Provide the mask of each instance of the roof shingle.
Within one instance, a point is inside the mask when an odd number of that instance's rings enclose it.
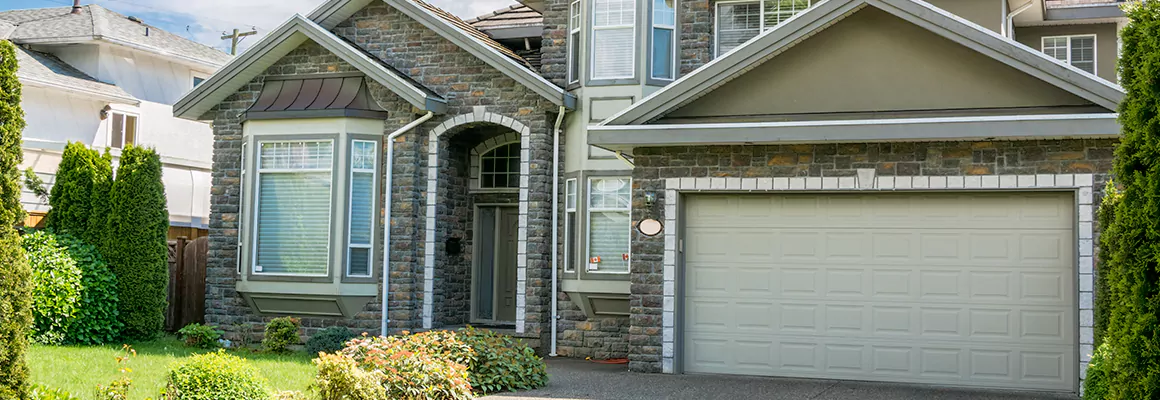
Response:
[[[543,15],[527,6],[521,5],[514,5],[483,15],[464,21],[481,31],[487,31],[493,29],[534,26],[538,26],[543,25]]]
[[[111,97],[120,98],[126,101],[137,101],[134,97],[116,85],[101,82],[69,65],[53,55],[30,50],[17,46],[17,59],[19,67],[17,74],[19,78],[95,94]]]
[[[62,7],[16,10],[0,12],[0,22],[14,27],[8,38],[17,43],[24,43],[48,40],[81,40],[104,39],[118,41],[145,48],[164,54],[171,54],[216,65],[222,65],[229,61],[231,57],[225,53],[147,24],[134,21],[125,16],[97,5],[83,6],[80,15],[71,14],[71,7]],[[0,26],[0,34],[7,30]]]
[[[495,50],[508,57],[513,59],[531,69],[536,69],[528,61],[510,49],[493,39],[485,33],[458,17],[440,8],[427,3],[421,0],[411,0],[416,4],[425,8],[434,14],[447,21],[455,27],[481,42],[485,45]]]

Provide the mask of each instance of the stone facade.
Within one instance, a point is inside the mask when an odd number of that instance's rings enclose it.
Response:
[[[878,176],[953,176],[1091,174],[1095,190],[1093,204],[1099,204],[1102,189],[1110,176],[1116,140],[1058,140],[1054,141],[956,142],[837,144],[766,146],[728,146],[637,148],[634,175],[633,215],[650,212],[666,220],[666,178],[734,177],[739,178],[794,177],[855,177],[859,169],[874,169]],[[667,342],[664,333],[664,264],[665,242],[664,235],[652,238],[634,234],[632,246],[633,255],[630,342],[630,369],[643,372],[663,372],[663,344]],[[652,210],[646,209],[642,198],[647,191],[658,194],[658,204]],[[1090,295],[1080,301],[1091,302]],[[1090,318],[1082,323],[1090,325]]]
[[[708,0],[681,0],[679,9],[680,37],[680,71],[682,75],[690,73],[711,61],[713,57],[713,28],[714,24],[712,3]]]
[[[552,127],[558,111],[554,104],[419,23],[383,3],[375,3],[334,28],[333,32],[450,101],[447,111],[396,140],[391,217],[392,240],[388,304],[391,331],[422,329],[424,293],[424,257],[429,133],[450,118],[475,112],[478,107],[520,122],[529,129],[529,187],[526,307],[528,335],[537,339],[547,332],[550,294],[549,246]],[[235,291],[241,179],[242,115],[256,99],[267,76],[355,71],[352,67],[310,41],[287,56],[210,111],[203,119],[214,121],[215,142],[209,264],[207,274],[207,322],[224,328],[233,339],[258,331],[271,317],[256,315]],[[460,229],[468,225],[471,203],[480,199],[450,188],[467,188],[467,151],[486,138],[489,123],[463,126],[442,136],[441,158],[440,204],[435,218],[447,221],[437,234],[437,254],[445,255],[447,239],[457,237],[468,250],[470,232]],[[465,323],[470,263],[470,251],[445,259],[435,271],[440,325],[447,326]],[[422,116],[412,106],[377,83],[368,82],[373,96],[390,115],[383,126],[385,135]],[[376,300],[352,319],[303,318],[307,335],[325,326],[343,325],[378,335],[381,310]]]

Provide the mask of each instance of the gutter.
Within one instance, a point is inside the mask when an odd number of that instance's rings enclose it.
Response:
[[[394,143],[396,138],[410,131],[434,117],[435,113],[428,110],[427,114],[391,133],[385,138],[387,159],[384,170],[385,180],[385,207],[386,213],[383,228],[383,247],[382,274],[381,327],[380,336],[387,336],[389,319],[388,309],[390,253],[391,247],[391,212],[393,204],[392,197],[393,187]]]
[[[1006,37],[1010,39],[1015,39],[1014,30],[1014,18],[1029,9],[1035,4],[1035,0],[1030,0],[1025,4],[1010,12],[1006,17],[1004,21],[1003,32]]]
[[[60,90],[102,100],[106,100],[136,106],[141,105],[141,100],[130,97],[126,97],[103,93],[72,86],[66,86],[38,79],[25,77],[18,77],[19,80],[29,86]]]
[[[554,357],[558,356],[557,351],[558,323],[558,261],[559,245],[558,230],[560,186],[559,180],[560,170],[559,164],[560,156],[560,136],[567,108],[561,105],[554,129],[553,150],[553,170],[552,174],[553,187],[551,229],[552,247],[551,260],[551,283],[552,287],[550,327],[551,341],[549,356]]]

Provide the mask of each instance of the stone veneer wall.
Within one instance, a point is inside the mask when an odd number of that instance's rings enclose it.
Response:
[[[559,311],[560,319],[558,323],[559,334],[557,352],[562,357],[603,359],[622,358],[627,358],[630,350],[629,341],[630,319],[626,317],[600,317],[590,318],[563,293],[560,293]]]
[[[546,334],[550,297],[548,260],[549,254],[551,131],[557,109],[552,103],[385,3],[375,2],[335,28],[335,33],[448,99],[450,110],[401,137],[395,144],[394,208],[391,212],[392,251],[388,305],[392,331],[419,329],[422,323],[425,198],[427,186],[427,141],[429,132],[449,118],[473,112],[478,105],[489,112],[514,118],[531,129],[530,154],[531,159],[527,288],[527,325],[530,335]],[[233,338],[244,332],[256,332],[271,318],[254,314],[235,291],[242,132],[241,114],[255,101],[266,76],[352,71],[356,70],[314,43],[308,43],[287,56],[202,117],[213,121],[215,142],[210,225],[210,253],[207,274],[207,323],[221,326]],[[380,85],[369,82],[374,97],[390,114],[383,131],[390,133],[422,115],[416,109]],[[345,325],[377,335],[381,310],[376,300],[353,319],[305,318],[306,334],[330,325]],[[445,254],[440,243],[437,254]]]
[[[678,12],[680,20],[680,71],[682,75],[690,73],[711,61],[713,57],[714,33],[713,7],[710,0],[677,0],[681,2]]]
[[[891,143],[761,146],[729,146],[638,148],[635,152],[633,215],[647,212],[643,202],[644,192],[657,193],[658,203],[651,212],[665,220],[665,179],[693,177],[855,177],[858,169],[875,169],[879,176],[918,176],[1094,174],[1095,204],[1099,204],[1105,183],[1109,180],[1116,140],[1056,140],[1050,141]],[[648,238],[635,233],[633,239],[632,290],[630,340],[630,368],[636,372],[662,372],[662,330],[664,237]],[[1081,315],[1081,323],[1091,327],[1091,315]],[[1081,345],[1090,347],[1090,338],[1082,338],[1088,342]]]

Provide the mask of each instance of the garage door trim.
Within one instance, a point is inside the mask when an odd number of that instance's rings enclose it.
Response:
[[[1077,327],[1079,341],[1078,370],[1084,370],[1092,352],[1093,330],[1088,317],[1092,308],[1093,255],[1094,175],[1088,174],[950,176],[937,177],[923,176],[888,176],[876,177],[873,170],[863,170],[855,177],[828,178],[812,177],[775,178],[668,178],[665,185],[665,246],[663,276],[662,350],[661,359],[663,373],[683,373],[680,356],[683,340],[681,333],[680,309],[683,299],[683,287],[682,232],[684,207],[680,203],[682,194],[713,193],[811,193],[865,192],[1028,191],[1066,191],[1075,193],[1076,215],[1076,262],[1078,298]],[[1081,383],[1077,380],[1072,389],[1077,392]]]

